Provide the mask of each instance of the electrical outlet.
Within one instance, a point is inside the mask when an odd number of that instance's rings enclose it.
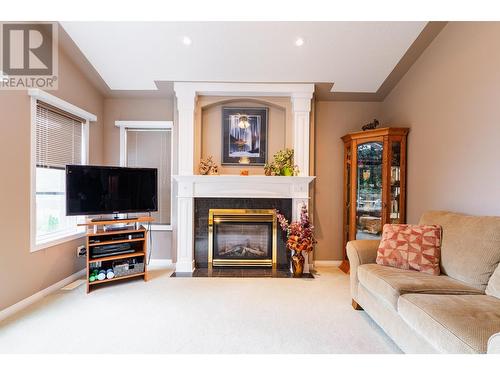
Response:
[[[84,245],[80,245],[82,246],[78,246],[76,250],[77,257],[82,257],[86,255],[86,249]]]

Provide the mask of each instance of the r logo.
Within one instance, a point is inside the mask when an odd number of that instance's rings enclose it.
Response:
[[[54,66],[53,61],[53,25],[40,23],[4,23],[2,27],[2,72],[10,76],[49,76],[53,75]]]

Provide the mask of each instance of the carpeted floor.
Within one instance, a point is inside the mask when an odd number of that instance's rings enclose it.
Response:
[[[70,292],[62,290],[47,297],[14,316],[0,323],[0,353],[400,353],[399,349],[364,312],[354,311],[350,304],[348,277],[336,268],[320,268],[315,279],[229,278],[170,278],[171,269],[152,269],[150,282],[138,280],[106,286],[86,295],[83,284]]]

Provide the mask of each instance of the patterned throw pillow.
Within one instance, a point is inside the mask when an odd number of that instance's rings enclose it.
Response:
[[[428,273],[434,275],[440,275],[440,269],[441,227],[438,225],[420,225],[398,224],[384,224],[382,237],[377,254],[376,263],[382,265],[409,270],[413,270]]]

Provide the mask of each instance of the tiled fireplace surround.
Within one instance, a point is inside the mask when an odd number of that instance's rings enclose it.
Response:
[[[208,214],[210,209],[276,209],[290,219],[292,214],[292,199],[247,198],[195,198],[194,205],[194,255],[196,268],[206,268],[208,264]],[[285,245],[281,238],[281,232],[278,232],[277,251],[277,268],[288,268],[290,263],[290,253],[286,251]]]
[[[272,84],[175,82],[174,87],[177,109],[177,124],[174,128],[174,136],[178,141],[177,150],[173,164],[174,177],[173,194],[173,214],[174,247],[176,251],[176,273],[193,272],[195,268],[206,267],[208,260],[208,209],[213,208],[253,208],[260,209],[269,208],[278,209],[291,219],[299,219],[300,207],[304,204],[309,205],[310,183],[314,180],[314,176],[309,176],[309,146],[310,106],[314,85],[308,84]],[[244,176],[234,175],[202,176],[196,174],[195,147],[195,123],[201,116],[196,110],[196,102],[198,95],[226,96],[242,98],[263,97],[270,96],[289,97],[292,104],[291,118],[293,133],[293,147],[295,154],[295,162],[300,170],[299,176],[268,176],[258,175]],[[278,244],[278,268],[289,267],[289,255],[279,235]],[[309,260],[306,259],[305,272],[309,272]]]

